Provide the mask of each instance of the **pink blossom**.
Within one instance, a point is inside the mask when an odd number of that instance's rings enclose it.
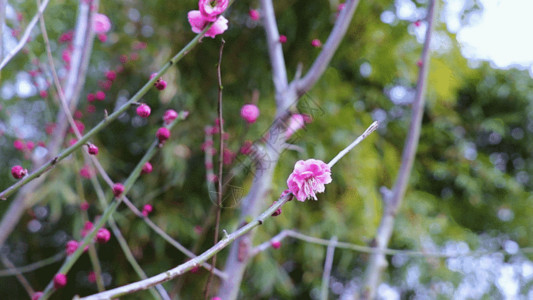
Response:
[[[251,153],[252,151],[253,143],[251,141],[247,140],[243,143],[243,144],[240,149],[240,153],[244,155],[247,155]]]
[[[251,19],[255,21],[259,20],[260,16],[259,12],[258,11],[254,9],[250,9],[249,11],[249,15]]]
[[[199,10],[206,21],[210,22],[214,22],[220,14],[221,14],[227,9],[229,2],[228,0],[199,0]]]
[[[260,112],[257,106],[253,104],[247,104],[242,107],[240,112],[241,116],[246,122],[250,124],[255,123],[255,122],[260,114]]]
[[[306,115],[302,114],[295,114],[290,117],[288,128],[287,126],[286,136],[287,140],[293,134],[297,131],[305,126],[305,123],[309,123],[310,121],[310,117]]]
[[[287,42],[287,37],[284,35],[280,35],[279,40],[279,42],[283,44]]]
[[[305,161],[301,160],[297,162],[292,173],[287,180],[288,187],[291,193],[293,193],[298,201],[304,201],[311,198],[317,201],[316,193],[323,193],[325,189],[325,184],[332,182],[330,167],[322,161],[314,159],[309,159]]]
[[[78,246],[78,242],[74,240],[71,240],[67,242],[66,247],[66,254],[69,255],[73,254],[77,249],[79,245]]]
[[[224,16],[220,16],[211,27],[205,34],[205,36],[213,38],[217,35],[220,34],[224,33],[228,28],[228,21]]]
[[[188,19],[194,33],[199,33],[209,24],[209,20],[204,17],[201,12],[197,10],[193,10],[188,13]],[[228,28],[228,24],[227,26],[228,21],[224,16],[220,16],[213,24],[205,34],[205,36],[213,38],[217,35],[225,32]]]
[[[48,95],[47,91],[45,90],[41,90],[39,93],[39,94],[42,98],[46,98]]]
[[[91,102],[95,100],[95,95],[91,93],[90,92],[87,96],[88,103],[89,102]]]
[[[34,300],[39,300],[40,298],[43,294],[43,292],[39,291],[37,292],[36,292],[33,294],[31,299]]]
[[[109,19],[106,15],[98,13],[94,15],[93,22],[93,29],[96,34],[98,34],[105,33],[109,31],[111,27],[111,23]]]

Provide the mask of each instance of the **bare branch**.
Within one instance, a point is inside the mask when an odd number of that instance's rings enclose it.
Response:
[[[38,20],[46,8],[50,0],[45,0],[39,7],[37,12],[28,25],[18,44],[5,56],[0,64],[0,70],[4,68],[7,64],[24,46],[27,42],[30,34],[33,29],[37,23]]]
[[[408,133],[402,156],[402,161],[392,193],[392,197],[387,201],[379,227],[376,234],[375,240],[377,249],[381,250],[386,249],[393,231],[395,217],[404,197],[415,157],[419,139],[425,99],[429,61],[431,36],[435,25],[435,12],[437,9],[438,1],[432,0],[429,4],[427,18],[428,23],[422,55],[422,64],[419,73],[410,127]],[[381,275],[387,264],[384,254],[373,254],[370,259],[365,276],[365,282],[361,295],[363,299],[374,299],[377,288],[379,284]]]
[[[359,0],[348,0],[339,15],[333,29],[330,34],[321,52],[314,62],[313,64],[304,77],[294,82],[298,96],[302,95],[309,91],[326,69],[344,36],[347,30],[359,2]]]
[[[325,262],[324,265],[324,270],[322,280],[321,292],[321,296],[320,299],[323,300],[327,300],[328,298],[329,285],[331,272],[333,261],[333,259],[335,248],[337,242],[337,238],[338,237],[334,236],[330,239],[330,243],[327,249]]]

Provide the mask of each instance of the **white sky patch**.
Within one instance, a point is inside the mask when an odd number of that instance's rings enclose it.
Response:
[[[457,17],[449,16],[454,12],[459,12],[457,0],[449,0],[447,5],[448,10],[446,19],[451,21],[447,24],[449,30],[454,31],[458,29],[457,39],[462,46],[462,53],[466,58],[491,61],[495,67],[500,68],[516,67],[533,70],[533,36],[530,31],[533,27],[533,19],[530,14],[533,10],[533,1],[529,0],[481,0],[483,8],[481,12],[471,18],[469,24],[459,29],[457,27]]]

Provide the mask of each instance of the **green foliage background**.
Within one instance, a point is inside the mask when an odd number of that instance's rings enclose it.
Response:
[[[407,195],[397,220],[390,248],[429,251],[458,251],[465,248],[500,252],[510,240],[520,247],[532,246],[533,229],[531,188],[533,114],[531,110],[533,83],[526,71],[492,69],[487,63],[471,70],[453,37],[440,22],[436,31],[449,39],[447,50],[433,52],[422,135]],[[308,235],[358,244],[371,244],[382,213],[380,188],[393,186],[410,117],[410,105],[395,105],[389,98],[392,87],[415,88],[421,45],[411,33],[413,23],[396,19],[391,25],[379,20],[384,10],[396,11],[392,1],[361,1],[352,23],[331,64],[315,87],[299,101],[298,110],[312,115],[313,120],[291,140],[304,150],[283,152],[265,208],[286,188],[286,179],[297,159],[315,158],[327,161],[353,140],[378,116],[385,116],[382,127],[333,167],[333,181],[317,202],[289,202],[281,215],[258,229],[257,245],[284,229],[293,229]],[[154,207],[151,219],[179,242],[199,253],[211,245],[213,228],[203,226],[214,216],[205,181],[204,155],[200,148],[204,138],[204,126],[213,124],[216,114],[217,79],[215,70],[221,38],[207,38],[164,76],[169,86],[163,93],[152,89],[142,100],[152,106],[152,117],[142,121],[132,109],[92,140],[100,149],[99,159],[115,182],[124,180],[148,147],[166,109],[190,110],[190,117],[172,132],[172,138],[152,161],[154,172],[141,177],[128,195],[138,207],[150,202]],[[110,111],[134,94],[165,61],[193,38],[185,14],[197,6],[196,1],[129,1],[105,1],[99,9],[110,17],[113,27],[107,43],[95,42],[88,75],[79,106],[87,129],[101,121],[105,109]],[[258,2],[236,1],[227,14],[231,28],[222,36],[226,42],[222,64],[225,126],[230,135],[229,147],[236,152],[244,137],[257,141],[274,120],[274,97],[267,48],[262,27],[248,18],[248,9],[258,7]],[[92,220],[102,212],[89,181],[78,176],[84,160],[78,152],[51,171],[46,183],[32,195],[32,204],[1,251],[19,267],[61,252],[67,240],[78,237],[83,224],[79,208],[83,198],[91,204],[89,215]],[[278,251],[270,249],[254,258],[246,271],[240,295],[241,299],[313,299],[319,294],[326,248],[287,238]],[[31,167],[31,161],[11,146],[22,134],[27,140],[48,142],[44,127],[55,119],[57,108],[51,88],[47,100],[38,96],[1,98],[0,119],[0,186],[2,190],[14,183],[8,171],[15,164]],[[311,39],[326,40],[336,14],[336,2],[291,0],[275,2],[280,32],[289,38],[283,49],[291,78],[300,62],[306,71],[321,50],[310,47]],[[451,260],[393,255],[383,281],[406,298],[448,298],[460,295],[461,286],[472,272],[454,269]],[[114,216],[136,257],[148,275],[153,275],[184,262],[187,258],[155,234],[124,206]],[[346,250],[336,250],[333,268],[333,283],[330,296],[335,298],[352,284],[361,284],[368,255]],[[113,237],[110,243],[97,246],[108,288],[138,280]],[[58,36],[74,27],[77,1],[52,1],[45,15],[57,65],[62,66],[60,54],[65,46],[57,43]],[[34,69],[32,57],[45,64],[44,44],[36,29],[27,54],[20,54],[1,72],[1,88],[12,89],[22,74]],[[236,227],[239,200],[250,187],[253,169],[237,175],[225,199],[221,228],[231,231]],[[70,272],[68,286],[54,295],[58,299],[95,293],[97,288],[86,279],[91,266],[86,254]],[[169,281],[164,287],[185,299],[199,299],[208,274],[203,270]],[[94,115],[85,113],[87,93],[95,92],[106,71],[124,67]],[[248,130],[239,116],[240,106],[251,101],[256,90],[261,116]],[[27,296],[14,277],[5,277],[0,280],[0,299],[20,299]],[[36,290],[43,289],[60,265],[54,264],[25,275]],[[490,260],[493,266],[531,264],[531,255],[510,252]],[[34,2],[12,3],[24,17],[24,27],[35,11]],[[494,276],[485,292],[472,298],[486,297],[502,292]],[[531,277],[522,277],[518,292],[526,296],[532,285]],[[23,123],[33,127],[24,133],[11,126],[15,118],[23,118]],[[120,63],[120,55],[138,54],[138,60]],[[137,40],[148,44],[145,50],[131,50]],[[370,76],[362,76],[361,66],[371,66]],[[144,299],[150,294],[143,292],[125,298]],[[35,233],[28,229],[33,221],[41,226]],[[227,253],[223,251],[218,258],[220,269]],[[0,203],[0,213],[4,213],[10,202]],[[17,27],[16,21],[7,19],[8,26]]]

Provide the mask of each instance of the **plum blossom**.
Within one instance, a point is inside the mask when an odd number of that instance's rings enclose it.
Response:
[[[203,16],[201,12],[197,10],[192,10],[194,11],[189,11],[188,15],[188,19],[194,33],[198,33],[202,32],[205,27],[211,22]],[[205,34],[205,36],[213,38],[217,35],[225,32],[228,28],[228,20],[223,16],[219,16]]]
[[[291,137],[294,133],[305,126],[305,122],[306,123],[312,122],[310,116],[303,114],[294,114],[290,116],[289,124],[285,133],[287,139]]]
[[[109,31],[111,27],[111,23],[109,19],[106,15],[98,13],[94,15],[93,22],[93,29],[96,34],[103,34],[108,32]]]
[[[323,193],[325,189],[325,184],[332,182],[330,167],[325,163],[319,160],[313,159],[304,160],[306,161],[301,160],[297,162],[292,173],[287,180],[288,187],[291,193],[293,193],[297,200],[303,202],[308,199],[312,199],[317,200],[316,193]]]
[[[206,21],[210,22],[214,22],[220,14],[221,14],[227,9],[229,2],[228,0],[199,0],[199,10],[202,15]]]

